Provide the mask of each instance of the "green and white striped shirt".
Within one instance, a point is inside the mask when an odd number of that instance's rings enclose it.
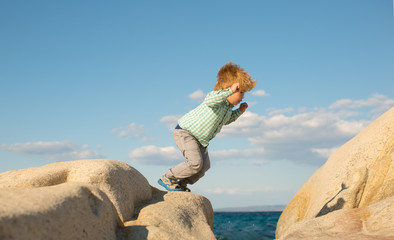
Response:
[[[183,129],[188,131],[200,142],[202,146],[207,147],[211,139],[215,137],[217,133],[219,133],[223,125],[229,124],[236,120],[242,113],[239,109],[233,110],[231,109],[235,106],[227,102],[226,98],[232,95],[233,93],[229,87],[228,89],[209,92],[204,101],[196,108],[183,116],[178,122],[179,126]]]

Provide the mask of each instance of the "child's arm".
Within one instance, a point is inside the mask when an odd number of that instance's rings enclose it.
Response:
[[[207,106],[212,108],[218,105],[227,99],[227,97],[231,96],[234,93],[239,91],[239,83],[234,83],[230,88],[223,90],[215,91],[211,94],[206,97],[205,102]]]
[[[226,100],[226,98],[232,95],[233,93],[230,88],[223,90],[215,91],[208,95],[205,100],[206,105],[211,108],[215,107],[221,103]]]
[[[224,124],[227,125],[233,122],[238,119],[238,117],[242,115],[248,107],[248,104],[246,103],[241,103],[240,107],[237,109],[233,111],[232,112],[230,119]]]

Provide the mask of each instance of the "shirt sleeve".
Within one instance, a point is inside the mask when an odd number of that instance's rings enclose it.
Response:
[[[224,124],[227,125],[233,122],[239,118],[242,114],[242,113],[239,109],[239,108],[233,111],[232,112],[231,116],[227,122]]]
[[[213,108],[217,106],[227,99],[227,97],[231,96],[233,93],[229,87],[228,89],[216,91],[213,91],[208,94],[204,101],[207,106],[211,108]]]

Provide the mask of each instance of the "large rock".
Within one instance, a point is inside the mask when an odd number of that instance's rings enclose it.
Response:
[[[0,239],[81,239],[116,239],[116,232],[118,224],[118,216],[114,207],[106,195],[97,188],[87,185],[76,183],[68,183],[55,186],[27,189],[0,189]]]
[[[392,108],[372,123],[359,134],[338,149],[321,168],[317,170],[297,193],[282,213],[277,225],[276,238],[281,239],[296,239],[300,238],[317,239],[394,239],[394,180],[394,108]]]
[[[151,187],[145,177],[136,170],[123,162],[103,159],[98,159],[94,160],[83,160],[55,163],[40,167],[31,168],[0,173],[0,188],[7,188],[11,189],[18,188],[37,188],[58,185],[62,183],[69,183],[71,182],[84,183],[97,187],[107,195],[117,210],[119,216],[122,221],[130,220],[133,217],[135,205],[146,201],[150,201],[152,197]]]
[[[196,194],[188,193],[173,193],[161,192],[151,187],[146,179],[137,170],[122,162],[112,160],[99,159],[95,160],[83,160],[55,163],[41,167],[18,170],[0,173],[0,239],[174,239],[189,235],[192,239],[197,237],[213,236],[213,211],[209,201],[205,198]],[[171,223],[179,227],[173,228],[169,227]]]
[[[287,240],[308,239],[330,239],[335,240],[339,239],[354,240],[367,240],[371,239],[388,240],[393,240],[394,221],[392,220],[394,211],[394,197],[389,198],[366,207],[340,210],[325,215],[320,217],[304,221],[301,221],[290,226],[289,233],[283,238]]]
[[[196,194],[184,192],[174,192],[168,193],[154,189],[154,197],[152,201],[140,207],[138,217],[136,220],[125,223],[128,227],[124,229],[123,234],[128,239],[142,239],[181,240],[185,239],[192,240],[194,239],[199,240],[203,239],[208,240],[216,239],[212,231],[214,224],[214,217],[211,204],[206,198]]]

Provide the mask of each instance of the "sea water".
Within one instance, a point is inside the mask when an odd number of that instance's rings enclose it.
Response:
[[[214,228],[213,232],[218,240],[269,240],[275,239],[275,235],[276,225],[281,213],[282,212],[214,212]]]

